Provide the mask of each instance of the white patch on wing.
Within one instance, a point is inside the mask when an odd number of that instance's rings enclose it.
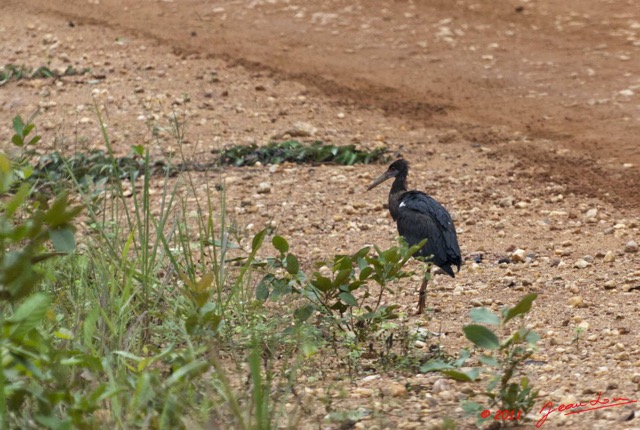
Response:
[[[399,206],[399,207],[403,207],[407,205],[403,202],[401,202]]]

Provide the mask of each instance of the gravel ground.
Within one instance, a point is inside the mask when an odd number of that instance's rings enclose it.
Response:
[[[64,15],[32,8],[26,18],[16,1],[0,6],[0,62],[63,70],[70,66],[91,69],[91,73],[60,78],[13,81],[0,88],[0,141],[7,142],[12,134],[11,119],[17,112],[25,116],[39,108],[38,131],[43,136],[42,149],[71,152],[104,147],[95,108],[100,110],[113,145],[120,154],[127,154],[131,145],[146,144],[157,158],[183,157],[204,162],[214,161],[213,152],[234,144],[264,144],[302,128],[313,132],[300,140],[319,140],[334,144],[353,143],[368,150],[384,145],[411,161],[410,186],[425,191],[444,204],[455,217],[465,264],[456,279],[435,275],[428,294],[429,318],[405,317],[407,326],[438,332],[441,348],[452,353],[465,344],[461,330],[472,307],[511,305],[528,292],[540,294],[526,323],[542,336],[535,365],[526,366],[532,381],[541,391],[535,413],[547,402],[564,404],[591,400],[599,394],[609,397],[640,398],[640,267],[638,253],[640,217],[634,207],[633,190],[613,190],[592,179],[600,175],[632,187],[638,176],[632,146],[627,160],[598,158],[580,150],[572,139],[558,139],[491,121],[491,114],[471,128],[454,121],[421,121],[410,115],[391,115],[384,105],[321,92],[306,79],[295,79],[272,68],[253,66],[196,50],[180,50],[145,31],[78,18],[84,10]],[[352,166],[282,164],[192,173],[197,180],[225,183],[228,209],[249,234],[271,222],[286,237],[306,268],[320,257],[356,250],[366,244],[393,245],[397,233],[386,208],[386,187],[366,193],[366,186],[386,168],[382,165]],[[458,400],[466,386],[432,374],[410,376],[381,372],[346,379],[337,365],[320,380],[309,381],[303,396],[313,412],[304,420],[304,428],[339,428],[323,420],[332,398],[344,409],[364,408],[375,413],[354,428],[428,428],[449,415],[466,428]],[[551,415],[544,427],[616,429],[640,428],[640,403],[568,416],[559,413]],[[400,284],[396,295],[385,299],[403,305],[408,313],[415,307],[420,280],[417,276]],[[337,18],[329,12],[305,14],[321,28]],[[625,105],[638,89],[627,85],[616,109],[637,109],[639,105]],[[186,128],[182,145],[178,145],[170,129],[176,121]],[[440,37],[461,38],[454,26],[442,24]],[[268,11],[277,2],[252,2]],[[501,53],[499,49],[484,60],[492,64]],[[637,38],[628,47],[637,56]],[[229,12],[224,10],[211,9],[208,16]],[[473,257],[483,255],[482,263],[475,263]]]

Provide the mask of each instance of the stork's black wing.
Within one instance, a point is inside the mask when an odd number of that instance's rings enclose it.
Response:
[[[453,277],[454,273],[451,266],[456,266],[459,270],[461,263],[461,255],[454,224],[452,218],[445,208],[432,198],[424,193],[416,191],[410,191],[401,196],[397,219],[397,225],[399,233],[411,245],[416,244],[426,238],[427,242],[418,254],[427,257],[431,257],[431,261]]]

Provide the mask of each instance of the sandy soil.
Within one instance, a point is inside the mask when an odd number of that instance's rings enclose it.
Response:
[[[530,367],[532,379],[542,390],[540,403],[590,400],[596,393],[636,399],[640,397],[640,338],[637,328],[640,305],[640,259],[628,242],[640,240],[640,148],[637,142],[640,126],[640,13],[634,1],[378,1],[239,1],[215,3],[200,0],[82,1],[9,0],[0,4],[0,62],[37,66],[91,68],[92,74],[57,79],[12,82],[0,88],[0,136],[8,141],[11,117],[41,108],[37,122],[45,147],[71,151],[103,146],[93,104],[101,108],[114,146],[125,154],[133,144],[145,143],[160,157],[182,152],[200,160],[213,160],[212,150],[239,143],[266,143],[303,120],[318,129],[313,138],[336,144],[355,143],[368,149],[383,145],[412,161],[411,184],[433,195],[454,213],[466,263],[456,280],[436,276],[428,299],[434,311],[429,322],[415,318],[411,324],[447,334],[441,343],[455,352],[462,341],[460,329],[473,306],[511,304],[527,292],[540,292],[530,324],[544,336],[536,360],[545,364]],[[384,207],[386,191],[379,189],[365,195],[365,187],[385,166],[286,166],[267,166],[202,173],[205,177],[226,180],[230,210],[250,233],[272,220],[306,263],[339,252],[352,252],[369,243],[392,245],[397,232]],[[362,379],[346,385],[351,406],[370,405],[391,381],[422,389],[393,393],[380,408],[385,418],[359,428],[426,428],[446,416],[461,417],[457,397],[462,387],[454,383],[434,389],[437,377],[381,375],[378,379]],[[636,404],[572,416],[556,415],[545,426],[573,428],[639,428],[640,406]],[[407,282],[391,300],[413,308],[418,282]],[[170,131],[173,114],[187,127],[183,147],[178,148]],[[497,264],[515,248],[524,249],[529,257],[525,263]],[[319,410],[308,426],[332,428]],[[270,183],[269,193],[256,192],[263,181]],[[483,264],[472,264],[473,255],[484,254]],[[574,342],[579,327],[585,330],[580,342]]]

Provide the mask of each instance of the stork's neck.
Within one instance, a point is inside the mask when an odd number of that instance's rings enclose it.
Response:
[[[393,219],[396,220],[398,212],[402,197],[407,190],[407,185],[406,176],[399,176],[395,178],[389,193],[389,200],[388,205],[390,213]]]

